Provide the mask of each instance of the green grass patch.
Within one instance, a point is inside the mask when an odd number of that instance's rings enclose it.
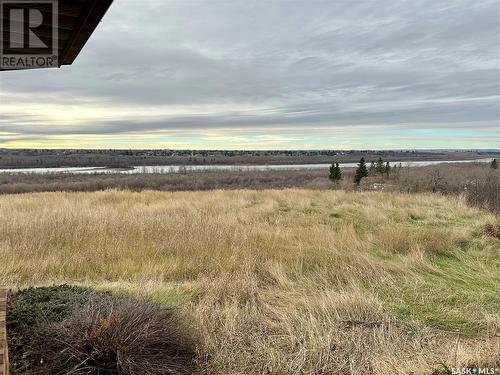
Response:
[[[165,290],[161,291],[153,292],[148,295],[148,298],[152,303],[168,306],[176,307],[184,305],[196,299],[195,297],[189,294],[176,290],[170,290],[166,291]]]
[[[438,256],[431,258],[431,265],[412,270],[411,273],[397,276],[394,285],[379,289],[378,293],[384,303],[386,309],[401,318],[422,321],[428,325],[442,330],[457,332],[470,336],[479,334],[486,329],[485,314],[498,314],[500,310],[500,262],[499,257],[493,257],[487,252],[479,250],[470,242],[468,247],[465,251],[455,252],[452,257]],[[391,258],[390,262],[394,262],[398,258]],[[384,260],[380,255],[376,258]]]

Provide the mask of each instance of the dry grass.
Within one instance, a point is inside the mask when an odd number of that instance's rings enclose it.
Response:
[[[36,192],[83,191],[87,192],[114,189],[137,191],[151,190],[164,191],[192,191],[250,189],[254,190],[277,189],[339,190],[354,191],[359,188],[353,183],[355,168],[343,168],[343,180],[334,184],[328,177],[328,168],[318,169],[246,171],[242,170],[212,171],[186,171],[179,173],[164,173],[128,175],[122,174],[82,174],[50,173],[46,174],[0,173],[0,194],[15,194]],[[444,164],[422,167],[393,167],[390,176],[383,176],[373,173],[362,181],[360,190],[379,190],[373,184],[383,185],[383,191],[413,193],[431,192],[452,195],[465,196],[470,205],[500,213],[500,170],[494,170],[486,163],[458,163],[454,164]]]
[[[466,206],[461,200],[433,195],[405,195],[386,193],[348,193],[337,191],[284,190],[249,191],[178,192],[177,193],[110,191],[91,193],[44,193],[0,197],[0,284],[17,287],[67,282],[147,296],[157,302],[177,306],[203,337],[198,368],[203,374],[427,374],[440,367],[441,362],[453,367],[475,365],[485,367],[500,366],[500,254],[499,240],[483,236],[485,224],[498,224],[498,217]]]
[[[106,298],[94,296],[84,305],[61,322],[40,324],[30,337],[23,357],[28,359],[29,364],[22,374],[46,374],[89,375],[93,374],[106,375],[120,374],[125,375],[191,375],[194,370],[196,351],[194,341],[173,310],[159,307],[149,302],[139,300],[122,298]]]

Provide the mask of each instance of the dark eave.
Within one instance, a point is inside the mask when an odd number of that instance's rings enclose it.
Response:
[[[60,65],[71,65],[79,54],[110,6],[113,0],[88,0],[84,2],[81,13],[79,15],[78,20],[74,28],[59,57]]]

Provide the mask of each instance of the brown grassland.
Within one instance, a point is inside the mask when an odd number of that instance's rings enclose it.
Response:
[[[498,225],[498,215],[467,206],[460,197],[444,197],[437,194],[360,193],[292,189],[287,190],[245,190],[194,192],[119,191],[38,193],[0,196],[0,283],[13,288],[69,283],[145,296],[158,303],[177,307],[200,335],[198,370],[203,374],[436,374],[446,367],[500,367],[500,241],[484,234],[486,225]]]

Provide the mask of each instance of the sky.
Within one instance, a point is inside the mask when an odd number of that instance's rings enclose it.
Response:
[[[60,69],[0,72],[0,147],[74,148],[273,149],[361,149],[500,148],[500,0],[425,0],[411,1],[389,0],[307,0],[302,1],[240,0],[116,0],[74,64]]]

